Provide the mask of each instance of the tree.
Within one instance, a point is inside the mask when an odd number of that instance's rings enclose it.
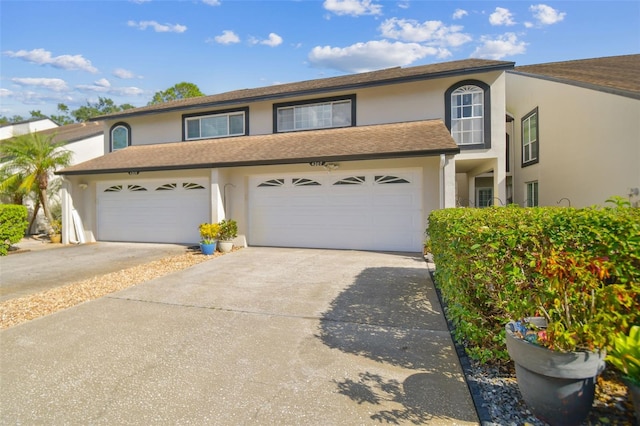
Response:
[[[147,105],[153,105],[175,100],[177,100],[195,97],[204,96],[198,86],[192,83],[181,82],[163,91],[156,92],[152,100]]]
[[[36,204],[41,205],[50,224],[54,222],[49,206],[47,190],[49,186],[50,174],[60,167],[65,167],[70,164],[72,156],[71,152],[62,148],[65,142],[52,142],[54,135],[42,136],[37,133],[30,133],[0,142],[0,158],[7,159],[2,169],[1,174],[5,179],[0,183],[1,187],[20,178],[19,190],[28,191],[35,190]]]
[[[129,104],[125,104],[118,106],[112,99],[100,97],[97,103],[91,103],[87,102],[87,105],[79,108],[71,112],[71,114],[77,122],[84,122],[94,117],[113,113],[132,108],[134,107]]]

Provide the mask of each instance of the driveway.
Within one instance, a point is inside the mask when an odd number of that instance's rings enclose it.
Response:
[[[156,244],[134,243],[101,242],[96,244],[68,245],[21,253],[16,253],[0,257],[0,302],[13,298],[47,290],[54,287],[117,271],[170,256],[185,253],[188,246],[175,244]],[[51,244],[45,245],[39,244],[45,247],[57,246]]]
[[[419,255],[365,252],[251,247],[205,262],[199,265],[0,332],[0,424],[203,424],[240,425],[261,424],[304,425],[422,424],[478,424],[474,406],[424,261]]]

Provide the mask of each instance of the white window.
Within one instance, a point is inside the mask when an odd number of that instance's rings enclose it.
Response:
[[[185,130],[186,140],[244,135],[245,133],[245,111],[237,111],[228,113],[185,118]]]
[[[451,135],[458,145],[480,144],[484,143],[484,92],[482,88],[474,85],[465,85],[454,90],[451,95]]]
[[[111,151],[115,151],[129,147],[130,141],[129,126],[122,124],[116,124],[111,130]]]
[[[538,207],[538,181],[526,182],[526,191],[527,195],[526,204],[527,207]]]
[[[477,188],[477,207],[488,207],[493,205],[493,188]]]
[[[281,132],[303,130],[337,127],[344,127],[352,125],[352,101],[348,99],[320,103],[277,107],[277,131]]]
[[[522,154],[523,152],[522,163],[523,166],[530,164],[537,163],[538,161],[539,144],[538,137],[538,111],[537,108],[522,119]]]

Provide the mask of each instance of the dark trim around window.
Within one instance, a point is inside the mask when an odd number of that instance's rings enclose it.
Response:
[[[126,128],[127,132],[127,146],[131,146],[131,129],[130,125],[124,122],[117,122],[110,128],[109,133],[109,152],[113,152],[113,139],[112,135],[114,130],[119,127],[122,127]]]
[[[483,119],[484,129],[484,144],[458,145],[461,151],[465,150],[482,149],[486,149],[491,148],[491,110],[490,89],[489,85],[479,80],[470,79],[458,82],[447,89],[445,93],[445,125],[451,132],[451,96],[454,91],[462,86],[471,85],[481,88],[484,92]]]
[[[340,96],[321,98],[317,98],[291,102],[277,103],[273,103],[273,133],[287,133],[290,131],[278,132],[277,124],[278,120],[277,113],[279,108],[286,107],[305,105],[318,104],[322,103],[349,100],[351,101],[351,127],[356,126],[356,94]],[[318,130],[320,129],[313,129],[297,130],[299,131]]]
[[[241,107],[243,108],[238,108],[218,110],[186,114],[183,114],[181,119],[182,123],[182,141],[192,141],[196,139],[187,140],[186,135],[186,131],[187,131],[185,123],[188,118],[220,115],[238,112],[244,112],[244,135],[224,136],[225,137],[230,137],[245,136],[249,134],[249,107]]]
[[[521,167],[525,167],[539,163],[540,153],[539,129],[539,125],[540,117],[538,111],[538,106],[528,113],[521,119],[520,135],[521,144],[520,142],[520,157]],[[524,132],[523,123],[529,118],[534,115],[536,115],[536,134],[537,152],[536,158],[526,162],[524,160]]]

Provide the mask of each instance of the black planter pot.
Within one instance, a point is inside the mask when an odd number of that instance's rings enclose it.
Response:
[[[510,357],[514,360],[518,385],[523,398],[535,416],[553,426],[558,425],[579,425],[588,415],[593,403],[595,392],[596,377],[605,369],[605,352],[570,352],[566,353],[554,351],[528,342],[517,337],[513,333],[512,323],[506,325],[506,343]]]

